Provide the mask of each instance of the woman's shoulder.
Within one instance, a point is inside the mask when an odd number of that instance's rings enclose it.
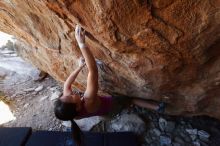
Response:
[[[85,96],[84,95],[84,92],[83,92],[76,90],[72,90],[72,94],[76,94],[80,96],[81,97]]]

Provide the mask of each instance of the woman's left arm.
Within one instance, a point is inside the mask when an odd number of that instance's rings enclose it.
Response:
[[[74,82],[80,71],[81,71],[85,64],[81,65],[76,69],[76,70],[72,72],[66,80],[64,84],[63,95],[66,96],[70,95],[72,92],[71,86],[73,82]]]

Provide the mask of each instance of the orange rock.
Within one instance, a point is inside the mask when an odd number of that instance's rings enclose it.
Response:
[[[155,0],[151,1],[131,0],[110,0],[106,1],[100,0],[93,1],[89,0],[74,1],[66,0],[50,1],[34,0],[30,1],[24,0],[0,1],[0,30],[6,32],[15,36],[24,43],[19,45],[19,54],[28,59],[39,68],[48,73],[57,80],[63,82],[67,77],[77,66],[77,59],[81,54],[74,37],[74,27],[79,22],[87,32],[87,44],[90,48],[97,59],[101,60],[105,64],[99,68],[100,84],[100,91],[110,93],[116,92],[122,94],[165,102],[169,103],[168,114],[174,114],[197,115],[204,114],[220,119],[220,49],[219,51],[220,43],[220,5],[219,0],[204,0],[200,1],[194,0]],[[85,69],[78,77],[75,86],[81,89],[85,88],[86,82],[87,70]]]

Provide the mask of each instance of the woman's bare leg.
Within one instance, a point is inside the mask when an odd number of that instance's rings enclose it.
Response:
[[[159,109],[159,104],[155,103],[156,102],[149,101],[142,99],[138,99],[134,98],[133,100],[132,98],[132,103],[136,105],[147,109],[154,110],[155,110],[155,111]]]

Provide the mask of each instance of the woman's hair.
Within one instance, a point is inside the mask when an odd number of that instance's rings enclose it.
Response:
[[[77,145],[78,146],[80,146],[82,141],[82,133],[80,129],[76,123],[75,123],[73,119],[77,116],[76,105],[77,104],[72,103],[64,102],[59,99],[55,101],[55,106],[54,111],[56,118],[60,119],[61,120],[66,121],[70,120],[71,122],[71,126],[72,134],[73,138]]]

